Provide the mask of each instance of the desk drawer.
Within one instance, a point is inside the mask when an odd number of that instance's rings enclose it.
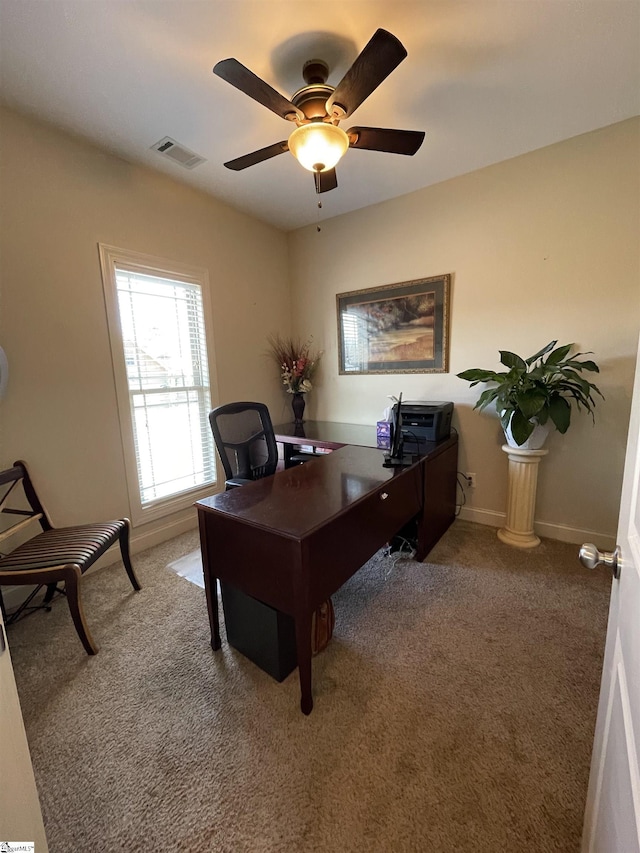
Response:
[[[307,544],[310,567],[311,607],[328,598],[353,574],[356,567],[363,565],[376,551],[386,543],[409,521],[422,511],[422,488],[421,469],[419,465],[397,475],[359,503],[351,506],[346,513],[337,517],[329,524],[313,533]]]
[[[394,535],[400,527],[419,512],[422,504],[420,490],[419,467],[400,477],[396,477],[365,499],[354,516],[358,517],[362,513],[362,520],[368,528],[376,528],[377,533],[383,537],[385,541]]]

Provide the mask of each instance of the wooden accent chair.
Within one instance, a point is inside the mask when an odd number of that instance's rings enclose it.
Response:
[[[87,653],[92,656],[98,651],[85,622],[80,594],[80,577],[109,547],[119,541],[122,558],[129,580],[136,591],[141,588],[132,567],[129,551],[130,521],[126,519],[61,528],[54,528],[34,488],[25,463],[17,460],[11,468],[0,472],[0,520],[3,524],[0,530],[0,549],[4,550],[4,542],[20,533],[23,541],[27,529],[34,521],[39,523],[41,531],[6,554],[0,553],[0,585],[37,585],[35,589],[19,609],[23,610],[42,585],[48,586],[44,602],[48,604],[56,592],[65,593],[74,625]],[[5,515],[18,518],[7,527]],[[0,605],[5,616],[4,604],[0,593]],[[60,582],[64,583],[64,589],[57,588]]]

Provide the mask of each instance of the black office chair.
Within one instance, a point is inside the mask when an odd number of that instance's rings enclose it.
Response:
[[[274,474],[277,468],[278,452],[272,423],[267,406],[257,402],[233,402],[216,407],[208,414],[215,443],[225,471],[227,491]],[[296,665],[294,622],[289,617],[279,614],[267,605],[252,599],[226,582],[220,581],[228,641],[280,682]],[[330,598],[317,609],[312,622],[312,650],[315,655],[327,645],[333,632],[335,617],[332,603]],[[293,455],[288,464],[300,464],[313,457]],[[262,632],[256,637],[255,622],[261,622]]]
[[[278,452],[271,420],[267,406],[257,402],[236,402],[218,406],[210,412],[209,419],[216,446],[225,471],[227,489],[241,486],[249,482],[274,474],[277,468]]]
[[[227,490],[270,475],[276,472],[278,460],[278,452],[272,423],[267,406],[257,402],[235,402],[218,406],[210,412],[209,419],[214,438],[225,472]],[[314,454],[306,453],[291,454],[285,461],[286,468],[304,463],[314,458]]]

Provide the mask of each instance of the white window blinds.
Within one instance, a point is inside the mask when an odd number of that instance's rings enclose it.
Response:
[[[133,523],[141,523],[191,505],[202,494],[211,493],[216,477],[214,444],[208,418],[212,405],[205,321],[207,271],[183,267],[173,270],[170,263],[101,245],[103,273],[132,517]]]
[[[202,296],[197,285],[116,269],[116,280],[141,500],[143,504],[211,482],[215,477],[215,460],[208,416],[211,406]]]

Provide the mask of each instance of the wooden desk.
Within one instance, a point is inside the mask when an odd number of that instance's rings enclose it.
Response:
[[[305,421],[300,426],[292,422],[273,426],[277,442],[301,446],[306,445],[334,449],[349,445],[369,447],[377,447],[376,427],[372,426],[346,423],[315,421]]]
[[[407,522],[418,516],[418,561],[423,559],[454,519],[458,441],[456,435],[439,444],[427,444],[424,455],[408,468],[384,469],[382,450],[347,445],[323,457],[235,489],[197,502],[206,596],[211,630],[211,646],[215,650],[221,646],[218,618],[217,579],[228,582],[249,595],[294,618],[302,711],[309,715],[313,706],[311,683],[311,621],[314,610],[328,598]]]

